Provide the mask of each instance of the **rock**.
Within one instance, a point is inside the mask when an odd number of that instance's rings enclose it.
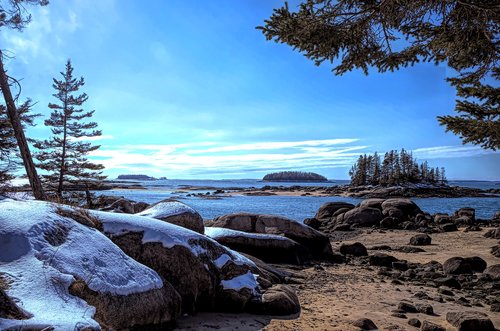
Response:
[[[190,207],[178,201],[170,201],[162,201],[153,205],[139,213],[137,215],[155,218],[163,221],[183,227],[202,234],[204,233],[204,227],[203,220],[199,213]]]
[[[434,279],[434,282],[440,286],[446,286],[450,288],[459,289],[461,289],[461,285],[459,281],[455,278],[451,277],[442,277]]]
[[[282,235],[308,248],[314,258],[323,258],[327,259],[332,257],[333,253],[329,238],[323,234],[299,222],[283,217],[271,215],[266,215],[246,213],[238,213],[234,214],[230,214],[218,217],[213,220],[212,226],[236,230],[251,233],[257,233]]]
[[[315,216],[316,219],[320,220],[325,219],[329,220],[335,212],[339,210],[339,209],[346,208],[350,209],[354,208],[354,205],[349,203],[341,202],[329,202],[322,205],[317,212]]]
[[[303,223],[316,230],[320,229],[321,223],[318,219],[314,218],[306,218]]]
[[[358,206],[359,207],[365,208],[366,207],[380,209],[378,210],[382,211],[382,204],[385,200],[386,199],[373,198],[369,198],[371,199],[366,199],[361,202]]]
[[[388,199],[383,202],[381,206],[383,211],[393,209],[399,209],[408,219],[414,217],[418,214],[423,212],[414,202],[409,199],[401,198],[395,198],[391,199]]]
[[[434,222],[437,224],[441,224],[450,223],[451,221],[451,219],[449,215],[447,214],[435,214],[433,218]]]
[[[399,221],[397,218],[393,217],[384,217],[380,223],[380,228],[387,229],[393,229],[397,228]]]
[[[483,273],[484,274],[488,275],[491,279],[496,280],[500,280],[500,264],[494,264],[496,265],[492,265],[486,268]]]
[[[496,227],[498,228],[488,230],[484,235],[484,237],[489,238],[496,239],[500,239],[500,227]]]
[[[417,247],[407,246],[402,246],[395,249],[398,251],[406,253],[416,253],[425,252],[425,250],[421,248]]]
[[[500,302],[496,302],[498,303],[492,303],[490,307],[490,311],[493,312],[498,312],[496,313],[500,312]]]
[[[251,302],[249,311],[258,314],[275,315],[280,316],[300,313],[300,304],[297,296],[292,288],[286,285],[279,284],[267,289],[262,295],[260,303],[252,307],[252,303]]]
[[[134,212],[134,207],[131,201],[127,200],[128,199],[121,198],[112,203],[107,209],[116,212],[121,212],[131,214],[135,213]]]
[[[492,255],[496,257],[500,257],[500,245],[496,245],[492,247],[491,246],[491,251],[490,251]]]
[[[395,261],[397,262],[392,262],[392,268],[397,270],[404,271],[408,270],[408,263],[401,261]]]
[[[371,320],[367,318],[360,318],[352,323],[352,325],[361,329],[362,330],[378,330],[378,329],[374,322]]]
[[[369,260],[370,265],[377,266],[381,266],[385,267],[392,268],[392,263],[398,261],[396,258],[390,255],[382,253],[377,252],[372,255],[370,255]]]
[[[418,234],[410,238],[410,240],[409,244],[415,246],[431,245],[431,240],[432,240],[430,236],[426,234]]]
[[[418,304],[418,302],[415,306],[415,307],[419,313],[421,313],[429,315],[434,315],[434,311],[432,306],[428,304]]]
[[[383,217],[379,209],[367,207],[365,208],[358,207],[350,210],[344,214],[343,223],[350,224],[354,226],[363,227],[370,227],[376,225],[378,226]]]
[[[426,320],[424,320],[421,326],[421,331],[446,331],[446,328]]]
[[[465,207],[463,208],[458,209],[460,210],[455,211],[454,216],[458,218],[463,218],[467,219],[471,222],[475,221],[475,208]]]
[[[443,232],[449,232],[458,231],[458,229],[456,225],[452,223],[444,223],[446,224],[441,224],[441,226],[440,227]]]
[[[133,203],[133,207],[134,213],[137,213],[141,212],[146,209],[150,206],[148,203],[142,202],[135,202],[137,203]]]
[[[344,255],[363,256],[368,256],[367,250],[365,246],[358,242],[357,242],[350,244],[346,243],[342,244],[339,249],[340,253]]]
[[[353,230],[350,224],[340,224],[333,227],[332,231],[353,231]]]
[[[414,327],[419,328],[421,325],[422,324],[420,320],[416,318],[413,318],[409,319],[408,323],[409,325]]]
[[[212,227],[208,227],[205,231],[207,236],[215,240],[219,243],[236,251],[248,254],[269,263],[281,263],[302,264],[305,262],[310,261],[312,257],[311,253],[307,248],[292,240],[282,236],[265,234],[250,233],[227,229]]]
[[[444,262],[443,266],[443,270],[445,274],[472,274],[472,270],[471,266],[464,258],[460,257],[452,257]]]
[[[398,309],[405,312],[412,313],[416,313],[418,312],[416,307],[414,305],[404,301],[403,301],[398,304]]]
[[[471,270],[476,273],[481,273],[486,269],[487,265],[486,260],[485,262],[482,258],[476,256],[472,257],[467,257],[463,260],[471,266]]]
[[[495,331],[495,328],[492,322],[486,314],[480,312],[474,311],[463,311],[459,312],[448,312],[446,315],[446,320],[452,325],[457,328],[457,331],[475,331],[479,330],[484,331]]]
[[[0,288],[0,318],[10,319],[23,320],[28,319],[31,317],[17,305],[4,291],[4,290]]]

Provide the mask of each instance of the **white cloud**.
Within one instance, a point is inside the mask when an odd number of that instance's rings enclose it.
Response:
[[[141,173],[165,174],[169,176],[184,177],[196,174],[224,174],[247,173],[287,169],[297,170],[342,167],[350,167],[355,159],[366,146],[356,145],[340,146],[354,143],[358,139],[329,139],[325,140],[313,140],[286,142],[265,142],[241,144],[218,144],[210,142],[166,145],[127,145],[111,148],[104,146],[91,154],[106,166],[107,170],[113,172],[121,171]]]
[[[420,148],[413,150],[413,154],[416,158],[423,159],[451,158],[459,158],[490,154],[499,153],[494,151],[482,149],[481,147],[475,146],[468,146],[458,145],[456,146],[440,146],[432,147]]]

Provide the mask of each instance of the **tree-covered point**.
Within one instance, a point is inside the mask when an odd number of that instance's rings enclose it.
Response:
[[[325,177],[316,173],[311,172],[289,171],[284,171],[282,172],[278,172],[265,175],[263,178],[264,181],[296,181],[307,182],[311,181],[316,182],[325,182],[329,180]]]
[[[377,152],[373,155],[360,155],[357,161],[352,167],[349,173],[352,186],[373,185],[378,185],[387,186],[414,183],[439,184],[443,185],[447,183],[444,167],[436,168],[429,167],[427,160],[419,164],[413,157],[411,152],[408,152],[403,149],[399,152],[395,150],[385,153],[382,161]]]

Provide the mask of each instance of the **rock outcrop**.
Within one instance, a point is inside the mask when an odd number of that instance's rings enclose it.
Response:
[[[202,234],[204,233],[204,226],[202,216],[192,208],[180,202],[167,200],[156,203],[136,215],[151,217],[189,229]]]

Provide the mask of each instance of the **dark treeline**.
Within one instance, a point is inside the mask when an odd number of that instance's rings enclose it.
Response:
[[[288,171],[284,171],[282,172],[278,172],[265,175],[263,178],[264,181],[328,181],[326,177],[312,172]]]
[[[399,153],[396,149],[384,154],[383,161],[378,153],[372,155],[360,155],[357,161],[350,170],[349,174],[351,178],[351,185],[355,186],[368,185],[381,185],[386,186],[411,183],[445,184],[447,181],[445,174],[445,169],[442,167],[431,168],[426,161],[419,164],[413,157],[411,152],[407,152],[403,148]]]

